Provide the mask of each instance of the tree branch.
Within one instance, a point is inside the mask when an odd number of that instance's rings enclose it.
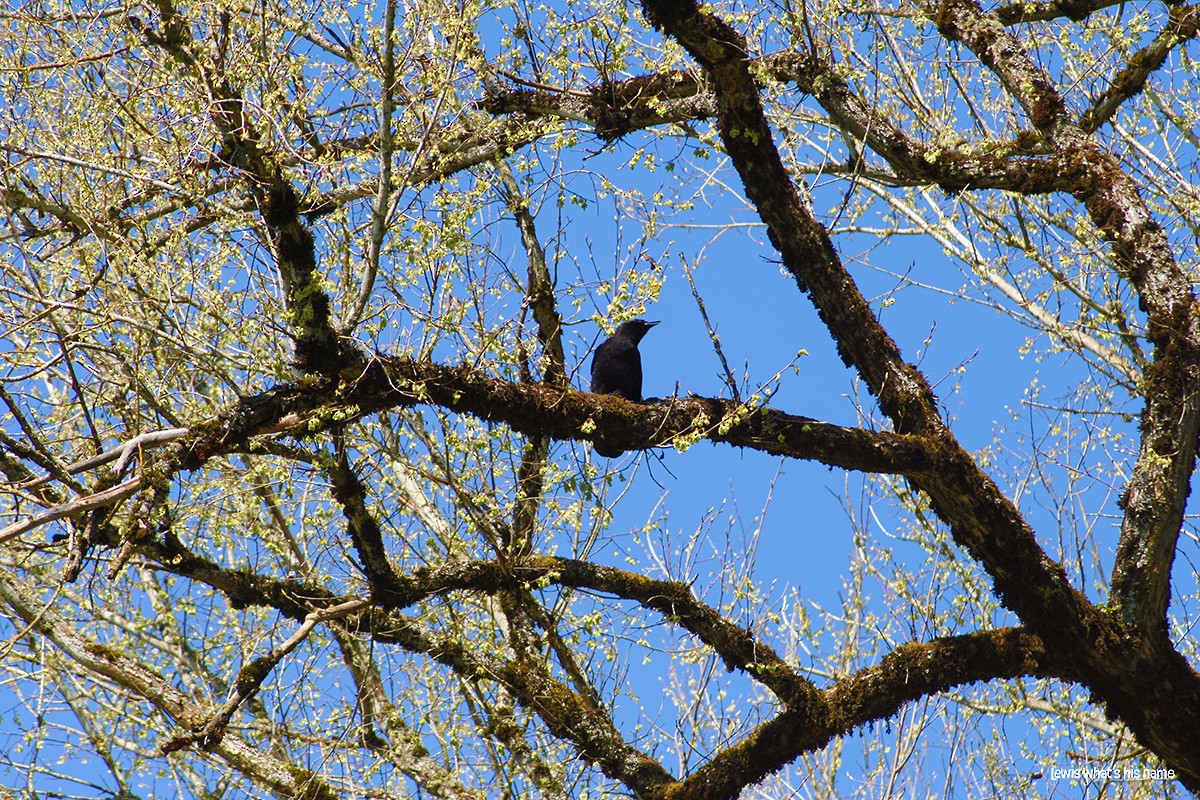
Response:
[[[1079,124],[1083,131],[1091,133],[1109,121],[1123,102],[1137,95],[1143,90],[1150,75],[1160,68],[1174,49],[1185,42],[1195,37],[1200,26],[1200,6],[1169,6],[1169,15],[1167,27],[1148,45],[1130,57],[1128,64],[1113,80],[1108,88],[1093,102],[1093,106],[1082,115]]]
[[[881,473],[917,474],[933,466],[927,443],[922,437],[842,427],[768,408],[755,408],[716,398],[687,397],[637,404],[617,397],[601,396],[537,384],[514,383],[493,378],[470,366],[450,367],[398,357],[377,357],[359,379],[331,390],[323,385],[285,385],[245,401],[213,421],[194,427],[192,435],[178,442],[181,469],[193,469],[213,455],[245,449],[253,436],[284,430],[310,434],[351,418],[390,408],[433,405],[458,413],[468,413],[488,421],[504,423],[525,434],[543,433],[558,439],[590,440],[613,444],[625,449],[647,448],[667,443],[682,447],[703,438],[773,454],[818,461],[835,467]]]
[[[844,359],[860,372],[899,432],[919,432],[938,444],[939,465],[912,478],[956,537],[993,577],[999,596],[1055,653],[1071,655],[1088,668],[1088,683],[1147,745],[1169,761],[1191,787],[1200,785],[1200,678],[1166,640],[1164,620],[1171,564],[1195,456],[1200,378],[1197,320],[1190,286],[1174,263],[1162,233],[1138,198],[1135,185],[1070,122],[1057,91],[997,21],[986,17],[973,0],[943,0],[936,19],[942,34],[968,44],[1026,109],[1039,132],[1090,179],[1075,190],[1116,248],[1119,260],[1141,292],[1156,344],[1156,361],[1146,374],[1152,380],[1143,421],[1143,451],[1126,499],[1127,516],[1117,562],[1118,576],[1129,568],[1131,579],[1124,587],[1114,580],[1114,598],[1137,595],[1123,610],[1128,619],[1152,620],[1155,635],[1131,639],[1071,585],[1062,566],[1046,556],[1021,514],[959,444],[939,417],[931,389],[919,371],[902,361],[897,347],[879,324],[841,264],[824,229],[809,215],[782,165],[752,77],[745,40],[712,13],[702,13],[691,0],[643,0],[649,22],[675,38],[703,65],[717,95],[721,138],[787,269],[809,290]],[[1157,672],[1171,688],[1148,703],[1147,692],[1135,693],[1132,663]]]
[[[947,191],[998,189],[1034,194],[1068,190],[1071,175],[1064,172],[1064,160],[1050,154],[1025,155],[1021,144],[996,142],[973,146],[931,145],[913,138],[864,100],[847,82],[834,64],[810,51],[788,50],[749,59],[753,72],[781,82],[791,82],[818,101],[836,126],[866,144],[894,170],[892,182],[938,186]],[[570,92],[520,90],[490,91],[480,105],[493,114],[517,113],[578,120],[593,126],[598,135],[609,140],[643,128],[717,117],[717,101],[710,84],[690,72],[672,71],[601,84],[589,90],[586,102]]]
[[[1122,169],[1112,156],[1100,151],[1069,118],[1063,98],[1014,37],[972,0],[943,0],[938,9],[937,26],[948,39],[963,42],[996,74],[1013,97],[1018,100],[1047,142],[1079,165],[1080,180],[1071,190],[1112,245],[1117,269],[1136,288],[1148,319],[1148,337],[1155,347],[1152,360],[1146,367],[1142,388],[1145,396],[1138,461],[1121,500],[1125,513],[1113,576],[1111,601],[1123,621],[1150,637],[1166,636],[1166,614],[1170,593],[1170,574],[1196,458],[1200,417],[1200,315],[1190,278],[1179,269],[1165,235],[1141,197],[1135,182]]]
[[[330,298],[321,285],[313,236],[300,217],[301,200],[280,166],[261,144],[258,127],[250,116],[246,102],[218,70],[210,67],[191,50],[191,35],[184,22],[163,3],[162,30],[155,30],[134,19],[130,22],[147,43],[167,52],[180,66],[195,76],[208,95],[211,118],[225,145],[221,156],[245,178],[246,183],[271,237],[276,263],[283,285],[290,323],[296,328],[296,365],[303,373],[331,376],[342,370],[353,371],[363,363],[359,350],[342,339],[332,325]]]
[[[1016,2],[1003,5],[995,9],[996,16],[1005,26],[1041,21],[1050,21],[1065,17],[1074,21],[1082,21],[1095,12],[1107,8],[1124,5],[1123,0],[1036,0],[1032,2]]]
[[[87,511],[112,505],[137,493],[142,488],[142,479],[137,477],[116,485],[50,508],[26,518],[12,523],[0,530],[0,544],[41,526],[60,519]]]
[[[487,660],[448,637],[435,638],[396,613],[377,618],[372,628],[380,641],[389,641],[429,655],[467,676],[487,675],[514,689],[521,701],[538,712],[556,734],[575,742],[590,759],[609,763],[605,770],[644,796],[733,799],[746,786],[782,767],[800,754],[823,748],[830,740],[868,722],[889,718],[905,702],[973,682],[1027,675],[1077,681],[1082,678],[1069,662],[1048,651],[1038,637],[1021,628],[1007,628],[902,645],[875,665],[818,690],[762,642],[696,598],[684,583],[651,579],[634,573],[577,560],[541,556],[506,565],[499,562],[451,561],[401,577],[405,607],[454,591],[474,591],[496,594],[535,583],[595,591],[634,601],[689,631],[716,652],[730,669],[738,668],[773,691],[785,709],[735,746],[720,752],[679,784],[646,780],[639,757],[611,739],[616,730],[601,735],[594,727],[602,717],[583,697],[570,692],[528,662]],[[162,562],[165,569],[187,574],[176,557]],[[345,625],[359,629],[362,621],[346,619]],[[586,720],[570,721],[571,714],[585,714]],[[208,580],[212,575],[189,574],[191,578]]]
[[[1022,628],[1007,628],[902,645],[877,664],[838,681],[806,705],[787,709],[763,724],[738,744],[720,752],[666,795],[673,800],[734,800],[742,789],[786,765],[802,753],[815,751],[827,745],[832,739],[866,723],[891,717],[903,703],[973,682],[1033,675],[1041,677],[1065,677],[1062,666],[1046,649],[1038,637]]]
[[[0,566],[0,597],[29,625],[56,645],[62,652],[89,672],[105,677],[175,721],[185,730],[198,730],[206,723],[209,711],[146,666],[114,649],[87,639],[61,618],[53,608],[42,605],[15,575]],[[232,767],[281,797],[336,797],[336,793],[321,775],[288,762],[283,762],[239,737],[226,735],[213,750]]]
[[[846,363],[858,370],[899,432],[921,434],[936,442],[940,460],[936,468],[913,478],[930,495],[943,519],[951,525],[957,539],[991,572],[1005,601],[1043,636],[1071,634],[1076,643],[1085,637],[1081,630],[1064,623],[1064,602],[1070,609],[1065,620],[1081,620],[1091,612],[1085,599],[1071,587],[1061,567],[1046,558],[1020,514],[958,444],[939,415],[933,392],[921,372],[903,360],[896,344],[885,331],[841,263],[824,228],[810,214],[783,167],[752,76],[744,39],[712,14],[701,14],[694,2],[645,2],[646,12],[652,23],[677,39],[704,65],[718,99],[720,133],[750,199],[754,202],[785,265],[810,295]],[[1030,581],[1044,588],[1042,593],[1027,592]]]
[[[229,723],[237,709],[253,697],[260,689],[262,683],[274,668],[307,637],[318,624],[341,618],[369,607],[370,601],[363,599],[352,599],[334,606],[312,611],[305,618],[299,628],[280,645],[265,655],[251,661],[240,669],[226,702],[197,730],[174,738],[162,747],[163,752],[168,753],[192,746],[198,746],[211,752],[224,738]]]

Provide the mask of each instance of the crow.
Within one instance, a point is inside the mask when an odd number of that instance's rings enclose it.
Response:
[[[621,324],[613,335],[596,349],[592,362],[590,391],[594,393],[616,395],[634,402],[642,402],[642,369],[638,344],[650,329],[660,323],[636,319]],[[596,451],[599,455],[611,458],[621,455],[621,450],[607,451],[597,444]]]

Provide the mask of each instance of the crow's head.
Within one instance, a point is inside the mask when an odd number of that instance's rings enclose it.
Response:
[[[648,321],[640,319],[635,319],[623,323],[618,327],[615,333],[616,336],[625,336],[632,340],[635,344],[639,342],[651,328],[660,323],[657,321]]]

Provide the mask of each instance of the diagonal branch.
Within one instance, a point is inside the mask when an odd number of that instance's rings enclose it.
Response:
[[[371,604],[366,599],[353,599],[337,605],[310,612],[299,627],[288,639],[265,655],[255,659],[240,669],[227,700],[199,730],[175,737],[163,746],[163,753],[170,753],[187,747],[196,746],[209,751],[213,750],[225,736],[227,727],[237,709],[249,700],[260,690],[262,683],[274,668],[305,639],[319,623],[326,623],[366,609]]]
[[[947,38],[965,42],[999,77],[1002,85],[1024,109],[1043,138],[1074,165],[1079,184],[1072,189],[1114,246],[1118,269],[1139,289],[1155,346],[1155,362],[1148,367],[1142,446],[1137,469],[1125,496],[1126,517],[1114,575],[1114,596],[1120,616],[1137,623],[1143,636],[1136,636],[1093,605],[1071,585],[1062,566],[1047,557],[1020,512],[960,445],[938,414],[932,391],[919,371],[905,363],[841,264],[824,229],[808,213],[784,169],[753,78],[745,39],[711,12],[702,13],[691,0],[643,0],[649,22],[678,40],[705,69],[717,97],[720,137],[785,266],[810,293],[844,360],[858,370],[898,430],[927,436],[940,455],[937,468],[913,477],[956,538],[993,577],[998,595],[1058,657],[1074,657],[1093,691],[1107,702],[1108,713],[1122,719],[1192,787],[1200,784],[1200,677],[1166,639],[1165,616],[1171,564],[1195,458],[1200,415],[1200,319],[1190,285],[1174,261],[1164,235],[1137,194],[1136,185],[1071,122],[1060,94],[1009,33],[972,0],[942,0],[935,21]],[[1138,674],[1156,673],[1154,691],[1133,693]]]
[[[331,492],[334,499],[341,507],[347,521],[347,529],[369,583],[373,600],[387,604],[393,603],[400,590],[398,577],[389,558],[382,531],[367,502],[366,488],[350,466],[344,447],[339,440],[338,455],[330,459],[332,463],[325,465],[325,471],[331,482]]]
[[[458,674],[472,680],[483,678],[501,683],[527,708],[535,712],[555,736],[574,745],[582,758],[597,765],[604,773],[628,786],[637,797],[661,798],[676,781],[657,760],[627,743],[608,715],[549,675],[542,665],[528,660],[517,659],[505,661],[489,655],[482,649],[456,639],[435,634],[404,618],[392,618],[387,629],[379,633],[379,640],[399,645],[412,652],[423,654],[448,667]]]
[[[1093,132],[1109,121],[1124,102],[1142,92],[1150,75],[1160,68],[1173,50],[1190,39],[1195,38],[1200,27],[1200,6],[1170,6],[1167,26],[1151,43],[1130,57],[1128,64],[1113,80],[1110,86],[1093,102],[1093,106],[1084,113],[1079,122],[1080,128],[1086,132]]]
[[[963,42],[991,69],[1025,110],[1045,140],[1077,165],[1078,182],[1071,190],[1113,247],[1115,268],[1137,289],[1155,351],[1141,383],[1145,399],[1138,459],[1121,501],[1125,512],[1113,575],[1111,601],[1123,621],[1152,637],[1165,637],[1171,571],[1196,458],[1200,421],[1200,314],[1190,278],[1178,266],[1164,232],[1141,197],[1137,186],[1111,155],[1102,152],[1068,116],[1063,98],[1015,37],[971,0],[942,0],[936,16],[939,29],[948,39]]]
[[[468,642],[431,633],[397,612],[422,601],[453,591],[476,591],[491,594],[517,589],[540,579],[571,586],[571,581],[557,579],[563,573],[577,578],[574,584],[584,586],[598,568],[564,559],[535,556],[514,567],[498,562],[449,561],[433,568],[419,569],[398,578],[400,591],[391,598],[390,613],[375,616],[369,625],[355,599],[339,600],[311,587],[223,568],[177,545],[148,544],[142,549],[166,570],[204,582],[225,593],[233,606],[268,605],[293,618],[305,620],[316,614],[328,617],[334,610],[347,634],[369,628],[377,642],[399,645],[415,653],[425,654],[472,681],[485,677],[503,684],[528,708],[537,713],[556,736],[574,744],[584,758],[599,765],[606,774],[625,783],[639,796],[660,797],[663,787],[675,781],[657,761],[626,743],[605,711],[550,676],[544,666],[521,656],[507,662]],[[314,602],[319,610],[309,613],[304,605]],[[597,588],[613,584],[596,577]]]
[[[842,266],[827,232],[812,216],[793,185],[779,155],[752,72],[747,42],[739,33],[713,15],[701,12],[694,2],[643,2],[643,7],[651,24],[677,39],[705,69],[717,99],[719,133],[746,190],[768,228],[769,239],[783,257],[783,264],[803,290],[809,291],[823,321],[833,331],[842,360],[860,371],[885,413],[894,420],[898,432],[923,433],[937,426],[936,404],[931,389],[918,371],[904,362],[895,343],[888,336]]]
[[[143,700],[187,730],[198,730],[208,719],[209,710],[140,662],[115,649],[88,639],[69,624],[51,607],[44,606],[17,576],[0,566],[0,598],[31,626],[84,669],[104,677]],[[331,797],[337,795],[323,777],[294,763],[284,762],[237,736],[227,735],[214,747],[214,752],[235,769],[281,797]]]
[[[26,518],[14,522],[0,530],[0,544],[48,523],[87,511],[110,506],[136,494],[142,487],[142,479],[138,477],[55,506]]]
[[[1007,628],[902,645],[882,659],[880,663],[842,679],[820,693],[814,701],[801,707],[789,708],[763,724],[738,744],[718,753],[670,792],[668,797],[695,800],[734,800],[743,788],[780,769],[800,755],[826,746],[832,739],[868,722],[890,718],[904,703],[974,682],[1031,675],[1071,679],[1066,668],[1048,652],[1038,637],[1021,628]]]
[[[327,376],[363,369],[365,361],[359,349],[339,336],[332,323],[330,298],[321,284],[313,235],[301,218],[301,198],[272,155],[263,147],[257,125],[250,115],[245,101],[218,69],[211,68],[194,52],[188,27],[165,0],[160,5],[162,23],[160,31],[131,18],[131,24],[147,43],[163,50],[198,81],[207,93],[212,121],[224,143],[223,157],[242,175],[269,232],[291,323],[296,329],[296,365],[303,373]]]

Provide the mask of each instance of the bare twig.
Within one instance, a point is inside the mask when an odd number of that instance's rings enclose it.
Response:
[[[734,401],[741,403],[740,393],[738,389],[736,379],[727,362],[719,338],[710,322],[705,305],[699,293],[692,274],[693,266],[681,255],[681,259],[692,293],[713,345],[714,351],[720,362],[724,372],[726,385],[730,388]]]

